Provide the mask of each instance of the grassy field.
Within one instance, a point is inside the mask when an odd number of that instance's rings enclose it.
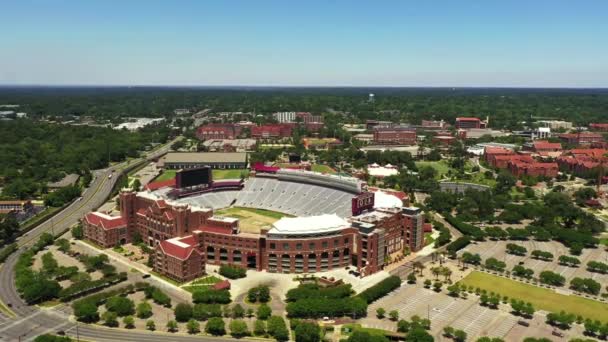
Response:
[[[214,180],[231,179],[241,179],[241,177],[244,173],[248,174],[248,170],[242,169],[228,169],[226,170],[212,170],[213,178]]]
[[[330,167],[326,165],[318,164],[314,164],[311,166],[311,170],[315,172],[326,173],[331,174],[335,174],[336,172],[335,170]]]
[[[432,233],[425,233],[425,246],[434,243],[435,239],[432,237]]]
[[[204,276],[206,277],[196,279],[187,285],[182,286],[183,289],[187,291],[192,293],[196,291],[203,290],[207,290],[213,285],[221,281],[222,280],[214,276],[210,275],[211,276]]]
[[[165,170],[153,181],[164,181],[175,178],[176,172],[176,170]]]
[[[438,176],[437,179],[441,179],[443,175],[445,175],[448,171],[450,167],[449,166],[446,160],[441,160],[439,161],[416,161],[415,163],[417,168],[420,169],[421,167],[428,166],[434,168],[437,172]]]
[[[284,217],[289,217],[289,215],[277,212],[260,209],[237,207],[215,210],[215,215],[232,217],[240,219],[239,226],[241,231],[249,233],[259,233],[262,228],[271,226],[275,222]]]
[[[573,295],[571,296],[559,294],[551,290],[518,282],[513,280],[480,272],[474,271],[458,283],[490,291],[497,292],[504,296],[511,298],[515,298],[532,303],[536,309],[545,310],[551,312],[559,312],[564,310],[570,313],[595,320],[599,320],[605,323],[608,322],[608,304],[603,303]]]

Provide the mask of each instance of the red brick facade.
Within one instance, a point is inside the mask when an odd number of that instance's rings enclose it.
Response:
[[[208,125],[200,126],[197,130],[197,136],[200,140],[219,139],[236,139],[239,135],[241,131],[241,127],[233,124],[206,124]]]
[[[111,247],[121,243],[129,242],[136,233],[155,250],[153,266],[156,271],[180,282],[192,280],[204,274],[205,264],[233,264],[252,269],[283,273],[296,273],[319,272],[354,265],[365,275],[380,271],[385,263],[385,257],[407,249],[415,251],[423,247],[423,213],[417,208],[394,208],[373,210],[351,218],[351,223],[344,221],[346,225],[341,229],[324,232],[306,232],[296,235],[270,234],[263,229],[260,234],[241,233],[239,229],[239,220],[231,218],[214,217],[212,209],[201,209],[184,204],[170,204],[143,193],[137,194],[130,191],[122,191],[120,195],[121,216],[112,218],[99,213],[90,213],[85,216],[85,237],[104,247]]]
[[[376,144],[380,144],[387,145],[385,144],[402,145],[415,145],[417,136],[415,130],[409,128],[389,127],[376,127],[373,131],[373,142]]]

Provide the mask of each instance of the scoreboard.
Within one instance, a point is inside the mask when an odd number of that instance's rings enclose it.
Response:
[[[374,205],[374,192],[362,192],[362,193],[352,198],[352,215],[356,216],[362,213],[363,211],[373,209]]]
[[[212,182],[212,169],[208,166],[204,166],[204,167],[192,169],[186,169],[178,171],[176,175],[176,188],[184,188],[196,186],[201,185],[205,185],[209,186]]]

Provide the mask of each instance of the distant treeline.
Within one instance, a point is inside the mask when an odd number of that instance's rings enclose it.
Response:
[[[0,187],[2,187],[2,197],[23,199],[45,194],[47,182],[60,180],[66,174],[75,173],[85,176],[91,170],[107,167],[109,161],[115,162],[124,160],[128,157],[137,157],[140,151],[151,143],[161,143],[167,141],[169,134],[169,129],[163,126],[149,126],[137,132],[120,131],[107,128],[42,123],[29,120],[16,120],[14,121],[0,121],[0,155],[2,159],[0,166]]]
[[[104,88],[88,87],[0,87],[0,104],[19,104],[22,110],[33,116],[87,115],[110,119],[120,116],[168,116],[175,108],[212,109],[216,111],[236,111],[266,113],[277,111],[310,111],[316,113],[338,111],[352,113],[348,121],[361,122],[367,119],[377,119],[417,123],[424,119],[443,119],[449,122],[462,115],[483,117],[490,116],[490,126],[497,128],[520,128],[522,122],[544,118],[564,119],[583,125],[592,122],[608,121],[608,89],[544,89],[480,88],[267,88],[260,87],[216,88],[108,87]],[[368,102],[368,93],[375,93],[375,103]]]

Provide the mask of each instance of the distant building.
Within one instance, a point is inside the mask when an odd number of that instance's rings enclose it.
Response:
[[[296,124],[267,124],[263,125],[251,127],[251,134],[252,138],[259,139],[272,139],[287,138],[292,136],[292,131]]]
[[[390,121],[369,120],[366,120],[366,130],[371,131],[374,127],[379,126],[390,126],[394,124]]]
[[[541,156],[557,157],[557,156],[561,155],[562,151],[562,147],[560,143],[554,143],[546,141],[540,140],[535,140],[531,145],[532,150],[536,153]]]
[[[572,129],[573,125],[572,122],[563,121],[557,120],[542,120],[536,122],[543,127],[548,127],[552,130],[557,130],[562,129],[567,130]]]
[[[422,120],[421,125],[422,127],[429,128],[434,128],[443,129],[447,127],[447,125],[445,121],[443,120]]]
[[[211,139],[236,139],[240,135],[241,131],[241,127],[234,124],[221,124],[214,123],[205,125],[199,127],[196,134],[199,139],[203,141]]]
[[[175,115],[186,115],[190,114],[190,110],[188,109],[175,109],[174,112]]]
[[[392,127],[382,127],[381,126],[373,128],[373,143],[383,145],[416,145],[416,132],[414,128],[408,127],[402,127],[398,126]]]
[[[277,113],[273,113],[273,118],[279,122],[280,123],[291,123],[295,122],[296,116],[296,112],[275,112]]]
[[[374,164],[368,165],[367,169],[369,175],[377,178],[382,178],[390,176],[398,175],[400,173],[399,172],[398,168],[390,164],[384,165],[386,166],[381,166],[375,163]]]
[[[588,148],[590,149],[574,149],[567,151],[561,156],[556,159],[559,166],[560,170],[572,173],[578,176],[585,177],[593,176],[598,169],[604,164],[604,168],[608,166],[608,149]]]
[[[550,137],[551,137],[551,129],[548,127],[538,127],[538,128],[521,131],[513,131],[513,135],[522,137],[527,138],[531,140],[542,139],[546,139]]]
[[[558,134],[559,139],[566,143],[570,144],[579,145],[590,145],[594,143],[599,143],[604,141],[603,135],[599,133],[587,132],[581,132],[577,133],[572,133]]]
[[[439,144],[441,146],[448,146],[456,142],[456,137],[455,137],[448,135],[437,135],[433,137],[432,138],[432,142],[435,143]]]
[[[7,200],[5,201],[0,201],[0,214],[17,213],[21,213],[31,211],[35,208],[30,200]]]
[[[208,139],[210,140],[205,140],[202,144],[204,150],[210,152],[244,152],[251,151],[255,150],[256,143],[257,143],[255,139]]]
[[[594,131],[608,132],[608,123],[593,123],[589,124],[589,130]]]
[[[184,169],[199,168],[205,166],[209,166],[214,169],[242,169],[247,168],[247,153],[236,152],[232,153],[208,152],[171,152],[173,153],[168,153],[161,159],[164,169]]]
[[[486,128],[486,122],[485,122],[478,118],[474,117],[458,117],[456,118],[455,127],[456,129],[481,128]]]
[[[135,131],[140,129],[146,126],[159,123],[165,121],[165,118],[128,118],[129,122],[122,123],[113,128],[117,130],[125,129],[131,131]]]

